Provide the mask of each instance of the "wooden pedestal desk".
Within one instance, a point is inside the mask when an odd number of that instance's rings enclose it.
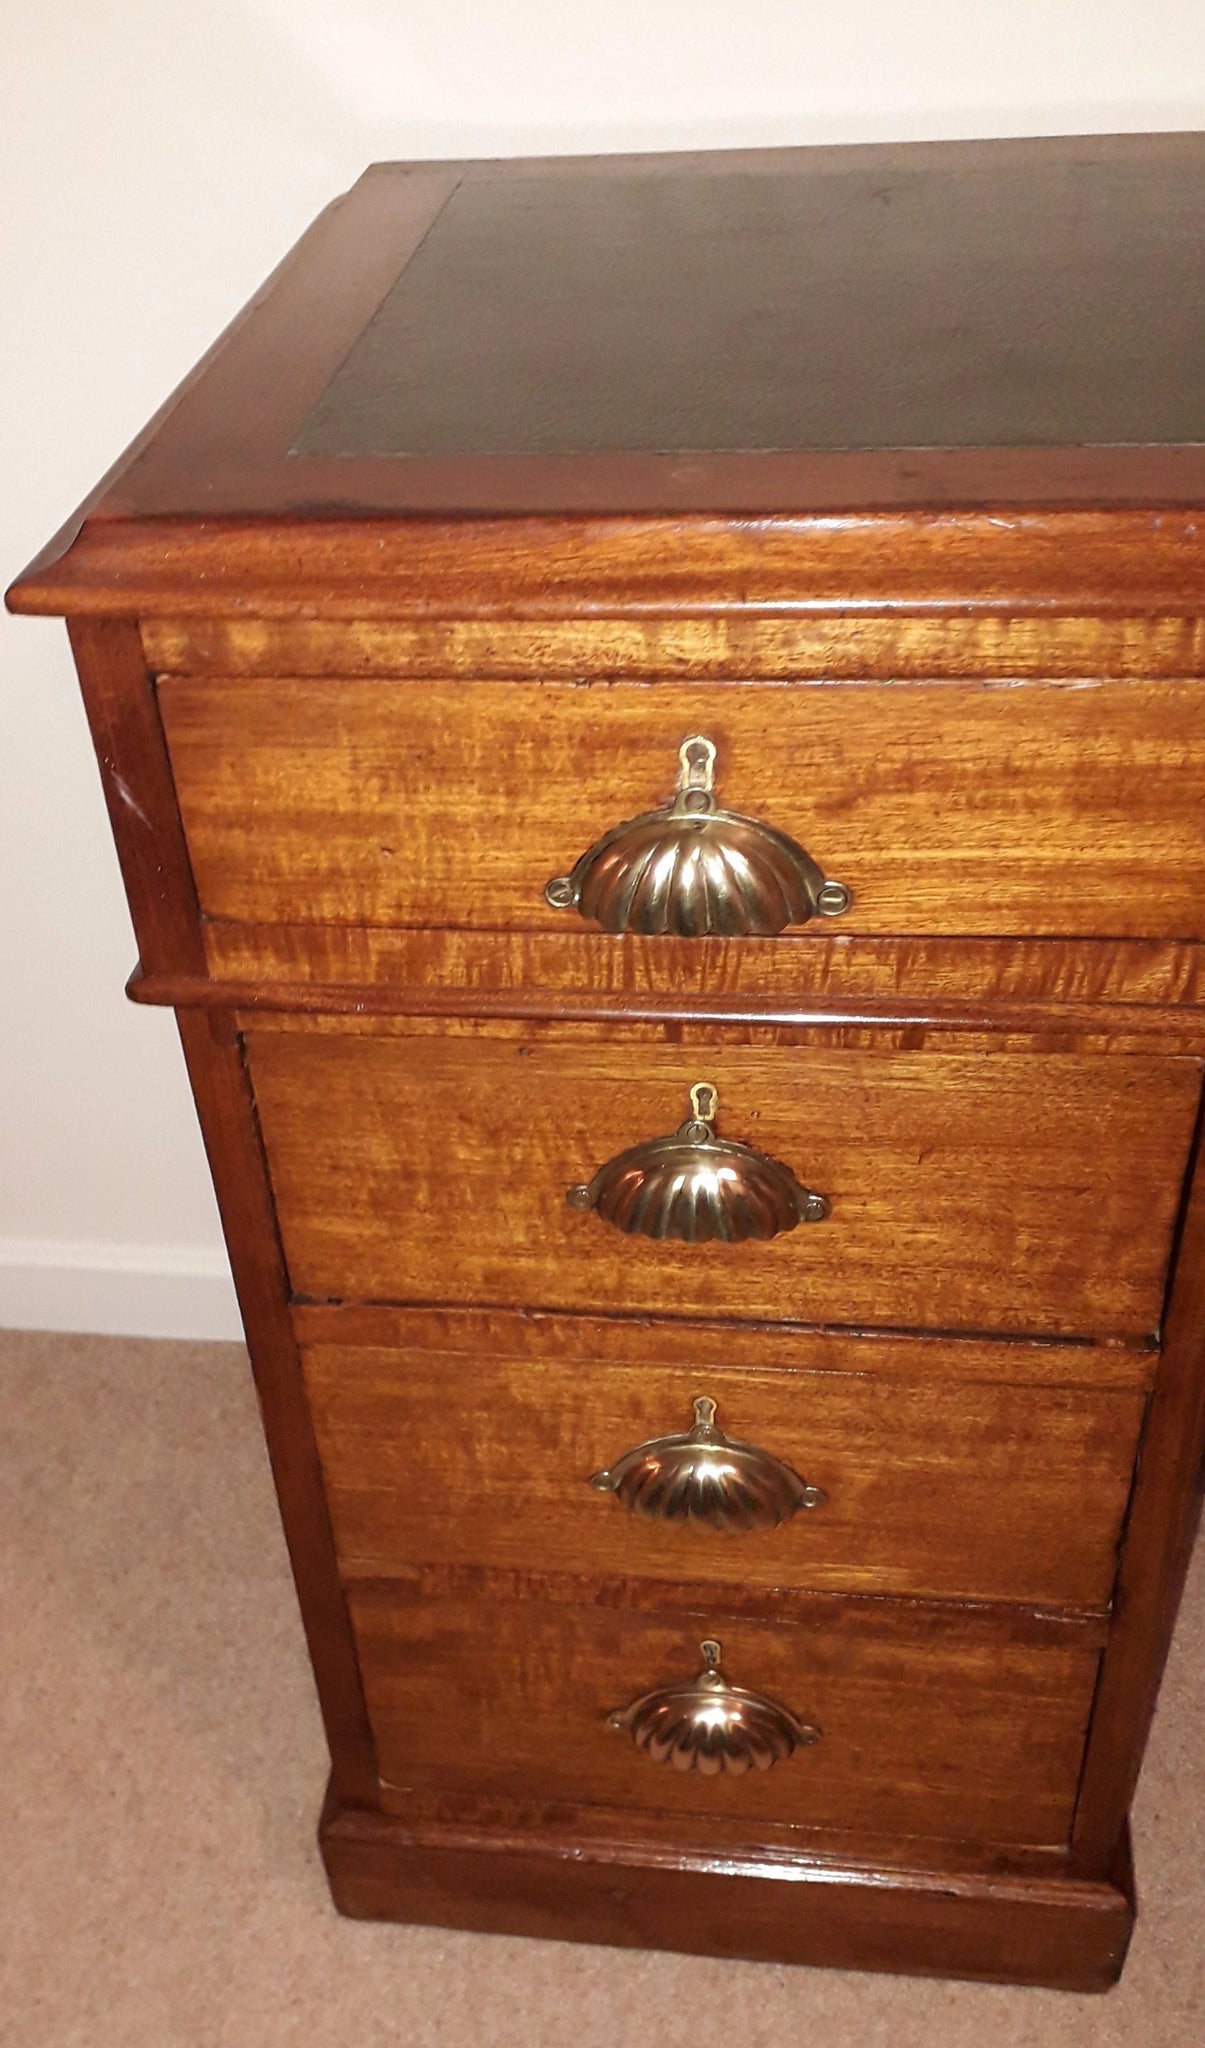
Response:
[[[1126,1822],[1190,1544],[1205,1425],[1205,1185],[1196,1167],[1205,1031],[1205,329],[1200,288],[1205,148],[1174,137],[375,168],[326,214],[78,517],[9,593],[15,609],[66,614],[141,950],[133,998],[176,1007],[229,1245],[333,1763],[320,1840],[336,1902],[345,1913],[733,1955],[1101,1988],[1119,1973],[1134,1912]]]

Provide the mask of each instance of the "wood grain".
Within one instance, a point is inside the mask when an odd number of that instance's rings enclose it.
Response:
[[[908,1032],[915,1046],[932,1034],[990,1037],[993,1044],[1037,1034],[1049,1049],[1205,1051],[1205,1029],[1195,997],[1205,985],[1205,947],[1128,941],[1040,941],[834,940],[816,934],[772,940],[655,942],[629,939],[621,946],[584,926],[571,935],[369,931],[347,926],[259,926],[205,922],[203,929],[210,974],[160,977],[136,971],[126,989],[134,1002],[351,1017],[397,1014],[413,1018],[525,1020],[535,1030],[548,1018],[678,1031],[720,1023],[785,1030],[870,1028]]]
[[[894,1868],[880,1856],[860,1863],[856,1853],[815,1860],[799,1849],[789,1863],[744,1847],[742,1853],[687,1852],[590,1839],[579,1809],[572,1827],[557,1834],[534,1827],[480,1829],[344,1810],[328,1798],[319,1836],[336,1905],[345,1915],[549,1938],[571,1926],[575,1940],[785,1963],[1005,1981],[1082,1992],[1108,1989],[1120,1973],[1133,1921],[1133,1888],[1127,1852],[1112,1881],[1096,1884],[997,1871],[961,1874],[947,1851],[933,1867]]]
[[[815,1630],[839,1638],[853,1613],[864,1623],[877,1619],[887,1630],[921,1628],[928,1642],[953,1632],[962,1641],[997,1642],[1001,1635],[1036,1649],[1066,1646],[1070,1633],[1079,1644],[1100,1651],[1108,1638],[1110,1617],[1091,1610],[1022,1606],[1015,1603],[961,1603],[833,1592],[783,1584],[770,1589],[734,1580],[665,1579],[598,1572],[549,1572],[538,1565],[516,1570],[494,1566],[423,1564],[408,1567],[389,1582],[360,1580],[356,1583],[401,1587],[407,1596],[440,1603],[450,1600],[475,1605],[480,1612],[490,1612],[497,1603],[530,1602],[554,1608],[595,1607],[618,1613],[688,1617],[707,1613],[717,1625],[746,1620]]]
[[[742,457],[715,458],[726,498],[746,500],[742,516],[599,514],[570,504],[564,465],[540,460],[542,475],[523,479],[533,496],[550,498],[557,509],[542,516],[394,518],[353,509],[391,495],[386,463],[291,464],[276,477],[252,471],[243,481],[257,517],[91,517],[65,556],[52,547],[6,593],[10,609],[25,613],[202,616],[251,609],[264,618],[523,619],[779,616],[873,610],[889,613],[1197,617],[1205,608],[1198,505],[1205,500],[1205,452],[1172,463],[1187,510],[1040,508],[1045,478],[1063,499],[1071,482],[1084,501],[1115,468],[1112,450],[1043,455],[1036,466],[1025,451],[994,451],[988,461],[951,459],[951,469],[985,467],[983,510],[928,509],[923,483],[891,498],[905,510],[786,516],[765,511],[801,480],[767,456],[742,478]],[[348,509],[342,518],[291,517],[288,501],[320,481],[322,469]],[[657,458],[634,458],[633,506],[658,493]],[[883,475],[883,459],[836,458],[846,482]],[[827,491],[826,462],[810,459],[808,484]],[[441,488],[457,495],[464,478],[452,462]],[[1167,487],[1167,459],[1160,456],[1145,467]],[[283,517],[262,509],[284,484]],[[412,489],[418,463],[399,466]]]
[[[262,511],[277,487],[272,476],[253,472],[244,480],[256,517],[91,517],[66,555],[53,546],[6,593],[10,610],[37,614],[209,616],[248,609],[269,620],[311,617],[451,620],[769,616],[875,610],[891,613],[1196,618],[1205,608],[1198,511],[1040,509],[1043,474],[1063,497],[1070,481],[1086,499],[1113,467],[1111,450],[1025,460],[1028,451],[994,451],[986,466],[984,510],[926,509],[923,485],[897,495],[905,510],[786,516],[765,512],[799,476],[777,479],[775,457],[758,458],[757,474],[741,478],[742,457],[718,458],[728,499],[747,498],[743,517],[698,514],[586,516],[569,503],[564,464],[541,461],[542,475],[524,481],[558,508],[545,516],[299,518]],[[280,475],[286,501],[325,468],[338,496],[369,505],[390,465],[290,464]],[[1198,451],[1178,468],[1182,497],[1192,509],[1205,499],[1205,454]],[[636,466],[632,502],[657,495],[656,458],[628,458]],[[809,483],[825,488],[825,462],[812,459]],[[856,480],[860,460],[837,457],[847,480]],[[442,489],[451,496],[462,481],[453,462]],[[1167,461],[1160,457],[1146,467],[1166,484]],[[871,455],[861,466],[882,475],[882,458]],[[411,486],[418,463],[400,464]]]
[[[1143,1438],[1116,1591],[1116,1614],[1095,1707],[1075,1827],[1076,1867],[1094,1875],[1105,1867],[1126,1824],[1174,1625],[1205,1490],[1205,1166],[1199,1136],[1192,1185],[1177,1249],[1175,1278],[1166,1321],[1167,1354],[1160,1371]]]
[[[662,804],[673,790],[682,739],[703,731],[718,745],[717,786],[723,805],[784,830],[855,894],[841,933],[1201,938],[1205,930],[1205,861],[1199,828],[1205,801],[1205,688],[1192,681],[1001,688],[918,684],[789,690],[755,685],[721,694],[690,684],[590,689],[545,682],[451,682],[172,678],[160,684],[160,702],[201,905],[209,917],[277,923],[573,929],[573,914],[548,908],[542,888],[610,827]]]
[[[1056,1013],[1037,1004],[993,1012],[934,1004],[934,1015],[919,1006],[803,1006],[781,1019],[742,1009],[693,1012],[683,1005],[657,1005],[634,1013],[610,1003],[555,1006],[535,991],[499,1001],[491,991],[478,1006],[469,995],[455,1008],[423,1002],[421,990],[378,1004],[352,990],[299,992],[293,1005],[281,999],[289,992],[271,986],[246,992],[227,987],[222,992],[235,1002],[240,1030],[325,1037],[404,1036],[536,1044],[608,1044],[620,1033],[630,1046],[674,1046],[689,1053],[710,1051],[721,1037],[727,1045],[801,1053],[819,1048],[876,1055],[903,1053],[1018,1055],[1200,1057],[1204,1034],[1196,1011],[1071,1005]],[[216,1002],[219,984],[183,978],[148,985],[188,989],[190,1003],[227,1012],[231,1002]]]
[[[806,1869],[816,1862],[834,1872],[855,1867],[881,1869],[885,1880],[942,1869],[953,1879],[984,1878],[1085,1882],[1071,1878],[1065,1846],[1000,1846],[842,1828],[806,1827],[759,1817],[754,1834],[747,1820],[705,1812],[672,1815],[672,1834],[667,1841],[667,1815],[655,1808],[646,1811],[470,1794],[444,1792],[429,1796],[412,1795],[402,1826],[416,1839],[501,1852],[518,1841],[553,1854],[572,1840],[583,1857],[596,1855],[621,1866],[630,1853],[636,1868],[661,1861],[674,1866],[689,1860],[749,1869],[770,1876],[787,1868]]]
[[[858,1374],[918,1384],[985,1386],[1149,1390],[1159,1366],[1159,1352],[1147,1344],[1063,1342],[1017,1338],[948,1338],[867,1329],[852,1334],[778,1322],[762,1324],[709,1320],[671,1303],[655,1318],[551,1314],[535,1310],[436,1309],[337,1302],[294,1306],[293,1326],[303,1347],[432,1352],[447,1361],[447,1371],[459,1379],[480,1358],[529,1361],[536,1370],[548,1364],[609,1362],[651,1370],[679,1367],[687,1350],[692,1365],[731,1376],[750,1371],[780,1375]]]
[[[287,1309],[286,1280],[241,1048],[228,1020],[183,1012],[179,1019],[180,1034],[217,1198],[250,1354],[275,1487],[332,1762],[332,1782],[345,1806],[376,1804],[377,1768],[358,1663],[337,1568],[329,1515],[296,1344]]]
[[[508,679],[523,675],[562,679],[736,682],[797,679],[900,680],[1174,678],[1205,674],[1205,621],[1191,617],[1118,618],[981,614],[757,617],[730,612],[712,618],[691,617],[408,622],[394,619],[219,617],[146,618],[141,629],[148,665],[157,672],[205,676],[413,676],[438,681],[451,677]]]
[[[407,1037],[396,1027],[388,1033],[250,1032],[249,1059],[293,1289],[297,1295],[657,1312],[671,1302],[702,1312],[824,1323],[1144,1336],[1158,1328],[1170,1241],[1200,1085],[1197,1061],[907,1054],[878,1058],[802,1046],[796,1054],[727,1044],[719,1032],[705,1053],[625,1043],[623,1034],[575,1046],[569,1026],[558,1040]],[[626,1237],[565,1204],[565,1190],[629,1145],[673,1130],[687,1113],[688,1086],[703,1077],[720,1088],[719,1132],[754,1143],[831,1198],[832,1218],[763,1243],[688,1245]]]
[[[822,1728],[822,1741],[766,1774],[706,1779],[655,1765],[606,1724],[606,1714],[655,1686],[693,1677],[701,1666],[698,1641],[713,1632],[706,1610],[693,1617],[495,1601],[485,1628],[477,1603],[407,1598],[405,1587],[385,1582],[348,1587],[381,1769],[383,1808],[404,1815],[409,1797],[437,1787],[618,1807],[767,1818],[1023,1844],[1064,1843],[1069,1829],[1098,1654],[1069,1625],[1064,1644],[1034,1648],[1002,1627],[961,1635],[956,1622],[928,1632],[913,1613],[847,1611],[814,1632],[740,1618],[723,1620],[723,1659],[733,1681],[766,1693]]]
[[[733,1374],[692,1365],[686,1336],[676,1369],[585,1354],[563,1363],[441,1355],[438,1351],[309,1347],[302,1355],[343,1575],[386,1578],[416,1561],[521,1566],[536,1557],[548,1569],[958,1598],[1104,1607],[1110,1597],[1144,1400],[1138,1393],[961,1385],[954,1376],[920,1386],[869,1377],[873,1353],[854,1374]],[[698,1394],[717,1400],[720,1428],[781,1458],[828,1499],[776,1529],[740,1533],[650,1523],[589,1486],[590,1476],[646,1440],[689,1428]],[[475,1417],[472,1431],[452,1434],[444,1425],[451,1400]]]
[[[148,972],[187,974],[205,970],[195,890],[154,691],[136,626],[127,620],[80,618],[69,621],[71,643],[141,960]]]
[[[430,1797],[414,1795],[402,1825],[416,1838],[449,1846],[504,1849],[517,1841],[553,1854],[572,1841],[580,1853],[621,1865],[630,1856],[635,1867],[690,1860],[759,1869],[767,1876],[786,1868],[826,1867],[832,1872],[879,1868],[887,1881],[942,1869],[952,1878],[1096,1882],[1070,1878],[1065,1845],[995,1845],[841,1828],[805,1827],[759,1817],[754,1835],[745,1819],[708,1812],[673,1814],[671,1835],[667,1837],[667,1817],[662,1811],[509,1799],[495,1792],[488,1796],[442,1793]]]

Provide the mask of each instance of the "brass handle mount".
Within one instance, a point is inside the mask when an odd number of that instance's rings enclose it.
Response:
[[[694,1423],[689,1431],[652,1439],[629,1450],[610,1467],[594,1474],[590,1482],[597,1491],[613,1494],[629,1512],[664,1523],[693,1522],[724,1532],[777,1528],[801,1510],[821,1508],[827,1498],[823,1490],[804,1481],[787,1463],[760,1447],[730,1438],[716,1424],[716,1400],[702,1395],[694,1400]]]
[[[827,879],[813,857],[793,839],[764,822],[721,807],[714,792],[716,744],[700,733],[681,742],[676,790],[667,804],[615,825],[583,853],[569,872],[552,878],[544,888],[545,899],[553,909],[573,909],[608,931],[683,936],[769,936],[817,916],[836,917],[851,907],[853,893],[841,883]]]
[[[788,1167],[744,1143],[718,1138],[714,1128],[719,1095],[713,1083],[698,1082],[690,1089],[691,1115],[675,1132],[634,1145],[599,1166],[590,1181],[571,1185],[565,1197],[572,1208],[592,1211],[624,1234],[688,1242],[769,1240],[800,1225],[826,1220],[831,1209],[826,1197],[800,1184]]]
[[[654,1761],[684,1771],[696,1770],[703,1775],[743,1775],[752,1769],[766,1771],[802,1747],[818,1743],[821,1732],[766,1695],[730,1684],[721,1671],[721,1644],[712,1638],[700,1644],[704,1667],[693,1680],[656,1688],[607,1716],[610,1727],[629,1734],[634,1744]]]

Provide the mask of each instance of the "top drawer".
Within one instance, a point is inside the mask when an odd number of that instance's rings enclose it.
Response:
[[[798,841],[826,875],[852,890],[853,904],[823,929],[862,934],[1191,938],[1205,936],[1205,686],[1202,682],[717,684],[300,679],[169,677],[159,684],[162,712],[201,905],[209,918],[257,923],[566,931],[577,913],[545,902],[544,887],[614,826],[665,803],[674,790],[683,740],[698,733],[715,744],[718,803]]]

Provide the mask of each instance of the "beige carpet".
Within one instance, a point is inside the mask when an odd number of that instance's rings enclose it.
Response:
[[[0,2039],[7,2048],[256,2048],[449,2044],[447,2048],[673,2048],[701,2042],[756,2048],[792,2041],[830,2048],[1023,2048],[1201,2048],[1205,2038],[1205,1570],[1198,1569],[1186,1601],[1135,1818],[1142,1914],[1123,1985],[1104,1999],[730,1963],[343,1922],[332,1912],[312,1841],[325,1760],[244,1354],[236,1347],[0,1334],[0,1555],[5,1757],[0,1792]]]

